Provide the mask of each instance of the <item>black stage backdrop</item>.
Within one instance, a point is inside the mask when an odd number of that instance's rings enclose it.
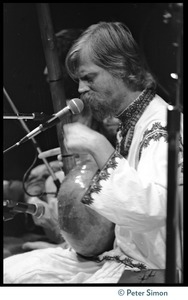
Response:
[[[165,98],[168,103],[174,95],[175,88],[174,81],[170,76],[170,72],[176,72],[176,54],[173,47],[174,35],[174,30],[170,23],[166,21],[166,17],[169,12],[169,3],[49,3],[55,33],[66,28],[85,28],[94,23],[101,21],[120,21],[125,23],[129,27],[144,53],[151,70],[155,75],[160,83],[159,94]],[[3,83],[4,87],[20,113],[43,112],[47,114],[53,114],[53,107],[48,84],[45,79],[43,73],[45,66],[45,62],[36,8],[36,3],[3,3],[4,28],[3,43],[3,64],[4,62]],[[3,160],[4,164],[3,178],[7,180],[14,179],[22,179],[24,174],[33,162],[35,152],[31,141],[30,141],[4,154]],[[26,133],[18,120],[3,120],[3,148],[4,150],[20,140]],[[36,138],[42,151],[58,146],[56,130],[54,127],[37,136]],[[13,112],[5,96],[3,102],[4,113],[13,113]],[[27,126],[31,130],[40,125],[39,121],[27,120]],[[39,159],[36,164],[42,163]]]

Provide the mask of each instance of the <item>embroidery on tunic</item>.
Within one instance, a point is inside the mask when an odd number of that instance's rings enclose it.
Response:
[[[149,145],[151,140],[155,141],[159,141],[163,137],[166,143],[168,142],[168,137],[167,126],[162,126],[160,122],[156,122],[156,124],[155,122],[150,130],[148,129],[146,130],[143,136],[143,139],[140,144],[139,156],[139,160],[140,160],[142,153],[143,148],[147,148]],[[179,142],[179,152],[182,153],[183,153],[183,145],[181,136],[180,135]],[[179,166],[181,166],[181,172],[183,172],[183,162],[178,165]]]
[[[118,140],[117,145],[116,149],[123,155],[123,157],[127,158],[132,141],[136,124],[142,115],[146,108],[153,99],[155,95],[155,91],[152,89],[145,89],[138,97],[134,102],[130,104],[126,110],[119,116],[119,118],[122,122],[118,132],[119,136],[119,142]]]
[[[99,257],[95,257],[91,258],[91,260],[99,263],[103,261],[115,261],[119,263],[123,263],[126,266],[133,268],[137,268],[141,270],[146,269],[148,268],[142,263],[133,263],[133,260],[131,258],[127,257],[123,259],[119,259],[121,258],[117,255],[115,256],[105,256],[101,258],[98,256]]]
[[[119,127],[120,135],[122,139],[117,144],[116,150],[102,170],[96,174],[91,182],[89,187],[85,195],[83,196],[82,201],[83,203],[88,205],[92,204],[94,200],[90,194],[95,193],[99,194],[102,189],[101,180],[107,180],[110,175],[108,171],[110,167],[114,169],[117,167],[117,163],[115,160],[116,157],[123,158],[127,158],[130,147],[132,142],[134,131],[135,126],[137,122],[149,104],[153,99],[155,95],[155,91],[152,89],[145,89],[135,100],[135,101],[131,103],[125,111],[118,117],[122,122]],[[126,140],[126,145],[124,144]]]
[[[143,136],[143,139],[140,144],[139,157],[139,161],[141,156],[143,148],[147,148],[149,145],[151,140],[158,141],[163,137],[165,140],[165,142],[168,142],[168,139],[167,126],[163,127],[160,122],[155,122],[150,130],[148,129],[146,130]]]
[[[97,172],[97,173],[92,180],[89,188],[88,193],[86,193],[82,199],[82,201],[83,203],[88,205],[92,203],[94,200],[91,195],[93,193],[97,193],[97,194],[101,191],[102,187],[101,184],[101,180],[106,180],[108,179],[110,175],[108,171],[109,171],[110,168],[114,169],[116,168],[118,164],[116,160],[116,158],[118,158],[122,159],[122,157],[116,150],[102,170]]]

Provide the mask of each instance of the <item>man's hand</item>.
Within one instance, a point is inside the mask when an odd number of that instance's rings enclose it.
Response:
[[[26,242],[22,245],[22,249],[27,251],[29,250],[44,249],[49,248],[53,248],[60,247],[64,249],[66,249],[70,246],[66,243],[68,242],[62,242],[64,243],[57,244],[41,241],[35,241],[33,242]]]
[[[100,169],[102,169],[104,165],[105,165],[109,158],[115,150],[105,136],[94,130],[93,130],[86,126],[78,122],[76,123],[65,124],[63,127],[64,131],[64,144],[67,149],[70,153],[79,154],[88,153],[93,156]]]
[[[91,129],[87,126],[78,122],[67,124],[63,125],[64,131],[64,144],[70,154],[76,154],[74,155],[88,153],[93,156],[100,169],[105,165],[109,158],[115,150],[114,148],[105,136],[96,131]],[[57,155],[58,160],[62,162],[62,158],[60,148],[56,148],[40,153],[38,157],[40,158],[44,158]]]

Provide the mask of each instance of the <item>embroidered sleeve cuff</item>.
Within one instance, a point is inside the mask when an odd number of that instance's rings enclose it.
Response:
[[[105,165],[101,171],[99,169],[98,171],[93,178],[90,184],[88,189],[83,197],[81,201],[85,204],[88,205],[92,204],[94,200],[92,196],[92,193],[96,193],[98,194],[101,192],[102,188],[101,181],[103,180],[107,181],[109,179],[110,175],[110,169],[114,169],[117,167],[119,159],[123,159],[123,158],[121,154],[115,150]]]

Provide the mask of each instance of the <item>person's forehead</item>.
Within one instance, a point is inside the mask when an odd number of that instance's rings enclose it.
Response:
[[[98,73],[101,72],[101,68],[95,65],[82,65],[78,67],[78,75],[81,76],[88,74]]]
[[[84,76],[88,74],[97,73],[101,72],[102,70],[103,72],[103,69],[97,65],[88,58],[82,58],[79,63],[78,69],[77,69],[79,77],[80,76]]]

